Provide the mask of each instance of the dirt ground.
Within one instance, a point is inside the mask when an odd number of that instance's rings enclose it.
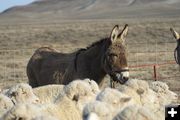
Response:
[[[170,32],[170,27],[174,28],[180,33],[180,18],[175,19],[160,19],[128,20],[123,19],[115,20],[92,20],[70,21],[49,22],[39,23],[24,23],[18,24],[0,23],[0,84],[0,88],[5,88],[16,83],[27,82],[26,70],[26,66],[28,61],[33,53],[36,49],[42,46],[49,46],[53,47],[61,52],[71,52],[76,50],[79,48],[83,48],[104,37],[108,37],[114,25],[118,24],[123,27],[125,23],[129,24],[129,32],[127,38],[127,42],[129,57],[128,55],[129,65],[131,70],[130,72],[131,78],[136,78],[144,80],[154,80],[153,65],[157,65],[157,80],[165,82],[169,85],[171,90],[175,91],[176,93],[180,95],[180,75],[179,66],[174,63],[174,59],[173,52],[176,46],[176,41]]]

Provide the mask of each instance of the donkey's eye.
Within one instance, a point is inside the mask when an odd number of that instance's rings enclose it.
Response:
[[[110,62],[115,62],[117,58],[117,55],[112,53],[108,55],[108,58]]]
[[[109,56],[112,57],[117,57],[117,55],[113,53],[110,53]]]

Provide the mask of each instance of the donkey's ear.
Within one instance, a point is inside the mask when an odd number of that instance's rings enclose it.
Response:
[[[110,36],[111,42],[115,42],[117,39],[119,32],[119,26],[117,25],[115,25],[114,28],[113,28]]]
[[[122,41],[123,40],[124,42],[126,35],[127,37],[128,29],[128,24],[126,24],[122,31],[119,35]]]
[[[172,28],[170,28],[170,30],[173,34],[176,40],[177,38],[177,40],[180,39],[180,37],[179,33],[178,33]]]

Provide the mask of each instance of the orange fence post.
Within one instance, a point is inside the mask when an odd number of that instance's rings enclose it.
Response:
[[[163,77],[159,76],[157,72],[158,72],[158,68],[161,67],[163,67],[167,65],[175,64],[177,63],[173,60],[171,61],[166,62],[162,63],[160,63],[156,64],[158,63],[150,64],[144,64],[136,66],[130,66],[128,67],[133,70],[130,70],[132,71],[134,70],[132,69],[140,68],[151,67],[149,68],[153,67],[153,69],[152,78],[151,78],[152,80],[153,77],[156,82],[159,78],[159,80],[163,78],[164,79],[175,77],[180,77],[180,76],[165,77]]]
[[[154,70],[154,80],[157,81],[157,68],[156,70],[157,66],[158,65],[155,65],[153,66]]]

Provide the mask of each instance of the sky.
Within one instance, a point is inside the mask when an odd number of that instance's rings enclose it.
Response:
[[[0,0],[0,12],[1,12],[11,7],[18,5],[25,5],[30,3],[36,0]]]

